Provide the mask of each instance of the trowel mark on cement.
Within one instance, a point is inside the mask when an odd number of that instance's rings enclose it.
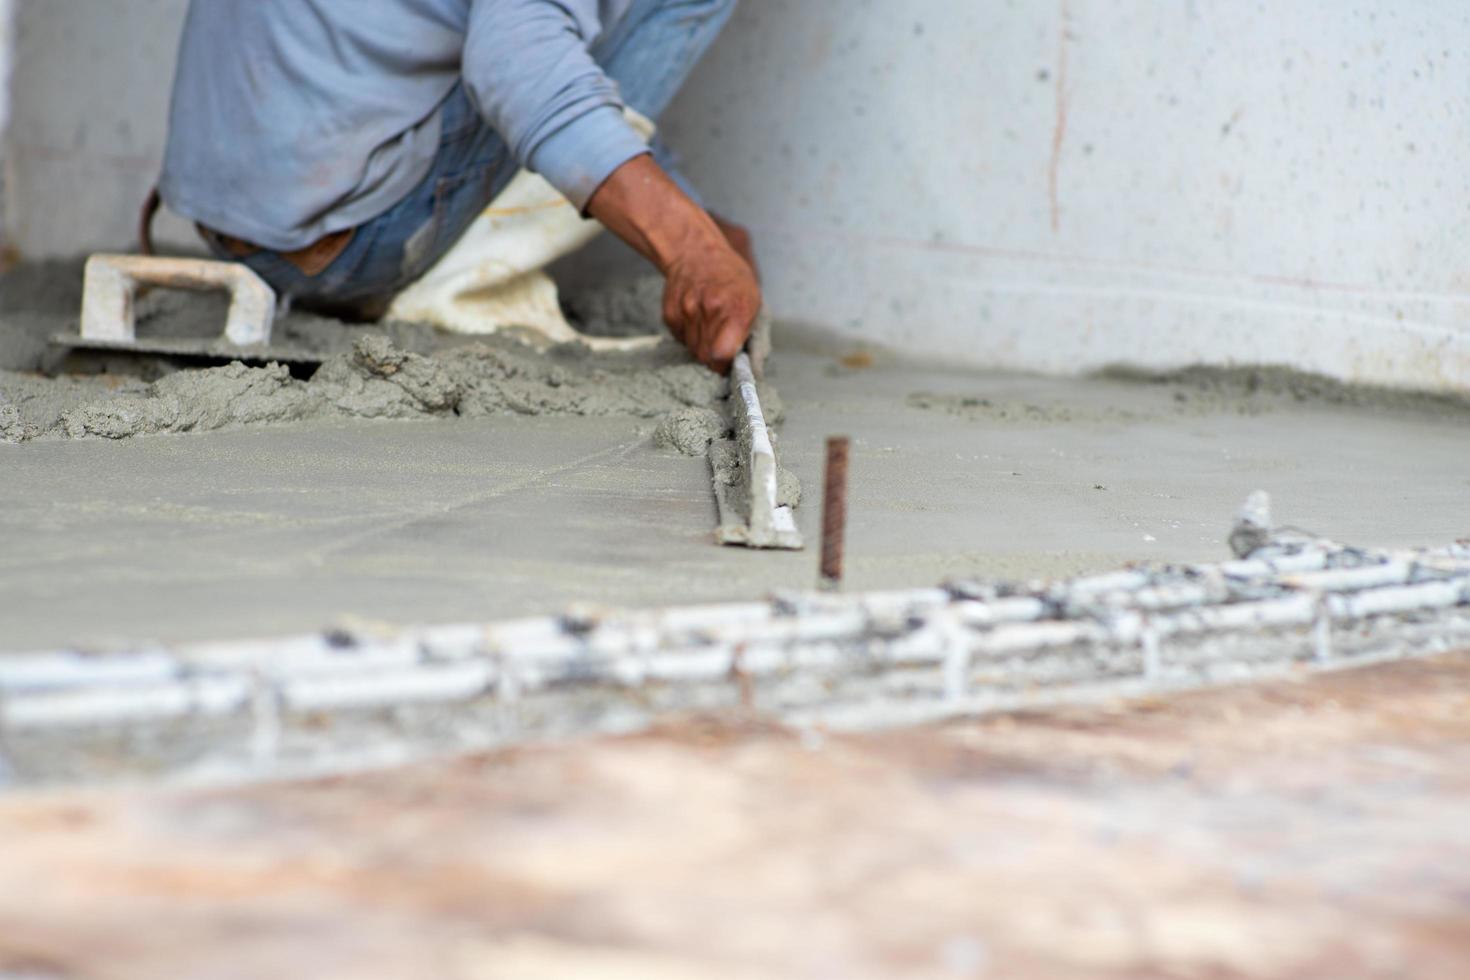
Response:
[[[353,549],[370,540],[468,508],[475,507],[492,500],[521,492],[546,483],[550,479],[611,457],[625,457],[638,447],[638,441],[634,440],[585,455],[562,464],[545,468],[529,475],[521,480],[498,486],[493,490],[469,495],[431,507],[405,518],[384,523],[373,524],[356,534],[336,540],[303,556],[306,564],[323,564],[331,557]]]
[[[961,392],[913,391],[904,401],[910,407],[966,419],[1011,424],[1065,424],[1146,422],[1173,417],[1200,417],[1216,415],[1255,416],[1311,404],[1379,413],[1390,413],[1460,422],[1470,415],[1470,399],[1463,395],[1409,391],[1349,383],[1280,366],[1213,367],[1197,366],[1161,373],[1120,366],[1099,371],[1088,384],[1075,385],[1076,400],[1036,402],[1004,397],[1009,379],[995,379],[990,391]]]

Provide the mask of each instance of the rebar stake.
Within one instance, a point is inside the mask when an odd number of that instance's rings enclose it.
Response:
[[[826,444],[826,452],[822,520],[820,583],[823,588],[836,589],[840,586],[843,573],[843,558],[846,512],[847,479],[850,439],[844,436],[828,437]]]

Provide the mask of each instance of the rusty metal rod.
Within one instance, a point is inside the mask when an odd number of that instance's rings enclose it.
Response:
[[[843,575],[843,559],[846,513],[847,478],[850,440],[844,436],[827,438],[823,501],[820,575],[822,583],[829,587],[839,586]]]

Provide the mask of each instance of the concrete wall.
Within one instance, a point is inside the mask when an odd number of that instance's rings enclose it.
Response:
[[[7,241],[5,204],[8,161],[5,138],[8,124],[10,103],[10,82],[12,58],[13,12],[13,0],[0,0],[0,268],[6,262],[4,250]]]
[[[177,43],[187,0],[16,0],[16,49],[11,131],[9,141],[12,177],[7,190],[12,237],[28,256],[63,255],[99,248],[132,247],[138,209],[157,175],[165,131],[168,97]],[[181,223],[175,223],[173,238],[188,241]]]
[[[782,313],[951,358],[1065,372],[1121,360],[1164,366],[1198,360],[1283,361],[1345,377],[1470,388],[1470,266],[1464,248],[1470,206],[1470,6],[1459,0],[1348,4],[1338,0],[1262,4],[1223,0],[1062,0],[1026,2],[750,0],[666,126],[713,203],[748,219],[758,233],[773,302]]]
[[[1353,379],[1470,389],[1470,271],[1460,247],[1470,210],[1470,7],[1458,0],[1348,5],[1338,0],[1246,5],[1235,0],[748,0],[664,125],[712,203],[754,227],[775,312],[947,359],[1065,373],[1120,360],[1162,366],[1198,361],[1280,361]],[[15,235],[30,255],[131,242],[133,214],[156,169],[182,0],[21,0],[10,197]]]
[[[13,8],[12,0],[0,0],[0,146],[3,146],[3,138],[5,134],[9,117],[11,60],[12,60]]]

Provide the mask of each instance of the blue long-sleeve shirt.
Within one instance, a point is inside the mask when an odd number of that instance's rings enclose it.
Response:
[[[629,0],[191,0],[176,73],[160,192],[172,210],[218,231],[279,251],[303,248],[326,234],[363,223],[397,203],[427,174],[441,138],[438,105],[460,79],[485,120],[500,134],[519,163],[539,173],[580,208],[613,170],[649,148],[624,119],[617,87],[595,63],[588,48],[627,11]]]

